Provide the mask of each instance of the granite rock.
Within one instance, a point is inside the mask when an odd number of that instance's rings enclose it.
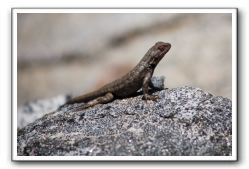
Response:
[[[19,129],[22,128],[30,123],[34,122],[36,119],[40,118],[46,114],[55,110],[59,106],[65,103],[66,100],[72,96],[69,95],[60,95],[49,99],[45,99],[37,100],[30,102],[28,102],[21,106],[17,108],[17,126]]]
[[[82,104],[75,104],[45,115],[41,118],[36,120],[23,128],[18,130],[17,143],[18,156],[65,156],[69,155],[78,156],[174,156],[228,156],[232,155],[232,101],[223,97],[213,95],[198,88],[190,87],[186,86],[158,91],[153,93],[161,97],[156,101],[143,101],[141,95],[129,98],[117,100],[107,104],[100,104],[82,111],[74,112],[72,108]]]

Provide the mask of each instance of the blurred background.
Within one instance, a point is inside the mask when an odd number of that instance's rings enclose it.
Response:
[[[169,88],[173,88],[186,85],[191,86],[198,87],[215,95],[227,97],[231,99],[232,95],[232,18],[231,14],[212,13],[194,14],[189,13],[183,14],[111,14],[69,14],[19,13],[17,22],[18,62],[18,106],[31,101],[53,97],[62,94],[68,94],[79,95],[94,90],[111,81],[125,74],[137,64],[151,46],[158,41],[168,42],[172,44],[172,48],[156,68],[154,75],[164,75],[166,78],[165,86]]]

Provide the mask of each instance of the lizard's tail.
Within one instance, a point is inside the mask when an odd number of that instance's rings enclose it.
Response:
[[[57,110],[60,110],[67,105],[77,103],[86,103],[103,95],[105,91],[100,90],[96,90],[98,91],[91,92],[84,95],[78,96],[79,97],[70,98],[65,102],[66,103],[60,106],[59,107]]]

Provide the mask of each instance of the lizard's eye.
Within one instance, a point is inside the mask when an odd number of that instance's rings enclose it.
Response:
[[[159,46],[158,47],[158,48],[161,52],[165,50],[166,46],[167,45],[161,45]]]

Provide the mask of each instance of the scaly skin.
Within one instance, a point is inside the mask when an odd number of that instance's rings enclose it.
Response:
[[[135,93],[141,88],[143,89],[143,100],[156,100],[158,96],[150,95],[148,91],[149,87],[153,87],[151,84],[151,78],[153,74],[154,70],[160,61],[169,50],[171,48],[171,44],[162,42],[158,42],[150,48],[140,62],[128,73],[119,79],[112,82],[93,92],[73,98],[67,101],[65,105],[83,102],[87,104],[83,107],[85,108],[93,106],[97,104],[101,104],[110,102],[116,98],[123,98],[131,96]]]

